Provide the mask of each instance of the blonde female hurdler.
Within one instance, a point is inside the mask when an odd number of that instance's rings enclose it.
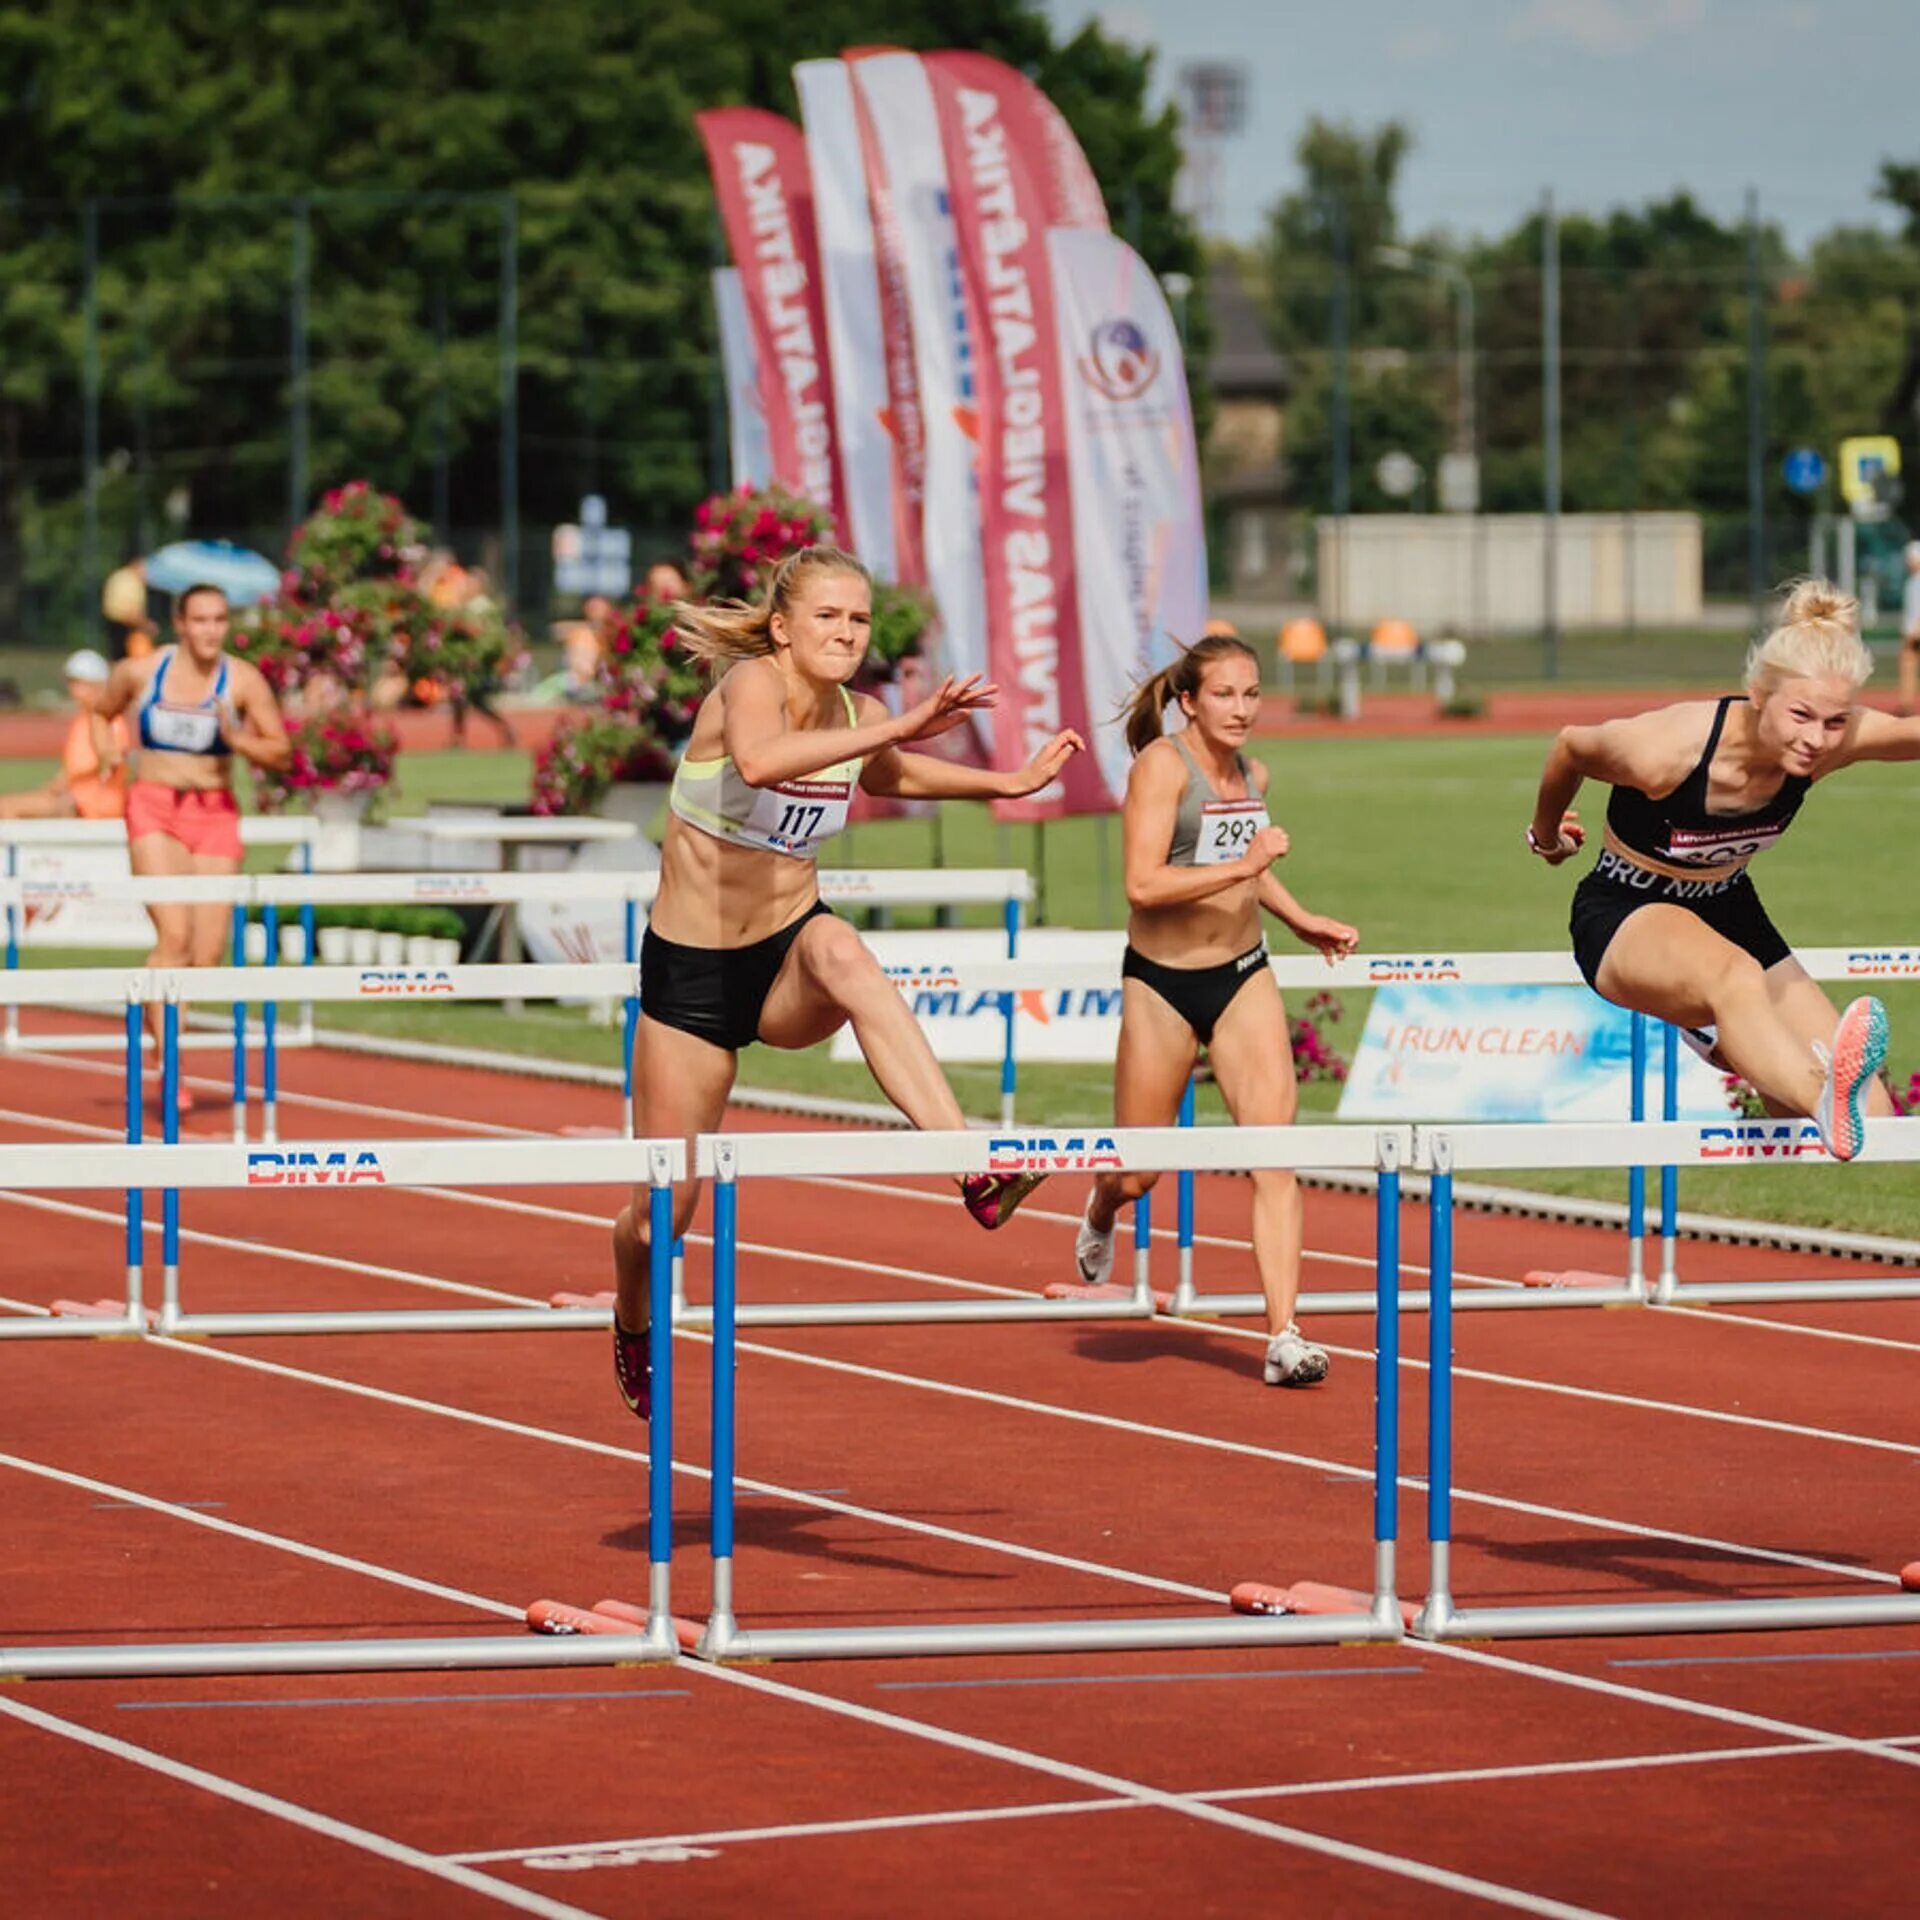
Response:
[[[1123,968],[1123,1013],[1115,1076],[1115,1123],[1125,1127],[1164,1126],[1174,1121],[1202,1045],[1236,1124],[1287,1125],[1296,1116],[1297,1090],[1283,1002],[1269,967],[1260,920],[1262,908],[1331,960],[1355,951],[1356,929],[1303,908],[1270,871],[1290,843],[1266,814],[1267,770],[1241,751],[1259,712],[1258,658],[1236,637],[1215,633],[1138,687],[1128,705],[1125,736],[1135,756],[1123,810],[1125,884],[1131,910]],[[1327,1354],[1305,1340],[1294,1323],[1302,1245],[1302,1210],[1297,1178],[1290,1171],[1268,1170],[1253,1174],[1252,1244],[1270,1321],[1263,1376],[1269,1385],[1306,1386],[1326,1378]],[[1075,1247],[1081,1281],[1101,1285],[1111,1272],[1116,1211],[1156,1183],[1152,1174],[1106,1174],[1095,1181]],[[1176,703],[1186,725],[1165,737],[1161,715]]]
[[[722,671],[702,705],[671,789],[658,889],[643,944],[635,1075],[635,1134],[691,1137],[719,1126],[734,1082],[739,1050],[756,1041],[787,1049],[812,1047],[849,1022],[879,1086],[917,1128],[961,1130],[966,1121],[914,1017],[859,936],[820,901],[816,865],[819,849],[845,826],[856,782],[869,793],[913,799],[1022,797],[1049,785],[1082,742],[1071,730],[1056,734],[1025,767],[1011,773],[966,767],[903,750],[950,729],[994,701],[995,687],[950,677],[897,717],[876,699],[849,691],[869,644],[871,582],[861,562],[832,547],[812,546],[783,560],[760,604],[676,608],[680,639]],[[615,1370],[623,1399],[643,1417],[649,1404],[647,1193],[638,1190],[615,1222]],[[998,1228],[1038,1182],[1038,1176],[977,1175],[960,1182],[966,1208],[983,1227]],[[683,1233],[698,1200],[699,1182],[687,1181],[674,1192],[674,1234]]]
[[[1784,835],[1813,784],[1859,761],[1920,759],[1920,719],[1895,719],[1855,703],[1873,663],[1859,633],[1858,602],[1824,580],[1807,580],[1790,591],[1775,628],[1749,654],[1745,696],[1677,703],[1630,719],[1562,730],[1548,757],[1526,843],[1553,866],[1579,851],[1585,835],[1571,804],[1586,777],[1610,783],[1603,851],[1574,894],[1571,922],[1574,956],[1585,978],[1605,999],[1681,1027],[1696,1051],[1746,1078],[1776,1114],[1811,1116],[1830,1155],[1845,1161],[1861,1151],[1864,1116],[1891,1112],[1891,1101],[1876,1079],[1888,1046],[1887,1019],[1880,1000],[1863,995],[1838,1013],[1771,922],[1746,871],[1750,860]]]

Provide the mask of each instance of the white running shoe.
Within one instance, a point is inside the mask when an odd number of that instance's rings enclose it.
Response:
[[[1318,1384],[1326,1378],[1329,1370],[1328,1354],[1322,1349],[1306,1341],[1295,1324],[1290,1325],[1268,1342],[1262,1376],[1266,1384],[1295,1387]]]
[[[1823,1070],[1823,1083],[1813,1117],[1828,1153],[1836,1160],[1852,1160],[1864,1144],[1864,1092],[1884,1063],[1888,1045],[1888,1022],[1884,1007],[1876,997],[1862,996],[1850,1003],[1840,1016],[1830,1049],[1816,1045],[1814,1050]]]
[[[1094,1229],[1084,1214],[1075,1241],[1075,1257],[1080,1283],[1090,1286],[1100,1286],[1109,1283],[1114,1263],[1114,1227],[1102,1233]],[[1092,1204],[1091,1197],[1088,1204],[1089,1211]]]

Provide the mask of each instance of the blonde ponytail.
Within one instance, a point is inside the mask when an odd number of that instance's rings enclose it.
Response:
[[[1124,733],[1130,753],[1137,755],[1163,734],[1163,709],[1181,696],[1197,696],[1207,667],[1217,659],[1238,654],[1258,664],[1258,657],[1253,648],[1232,633],[1210,633],[1190,647],[1183,648],[1171,664],[1139,684],[1123,705]]]
[[[673,608],[675,630],[687,650],[700,659],[725,663],[772,654],[775,648],[771,622],[776,614],[786,618],[811,577],[828,574],[850,574],[871,585],[871,575],[856,557],[829,545],[811,545],[788,554],[776,567],[764,596],[756,603],[729,601],[700,604],[676,602]]]
[[[1839,678],[1858,689],[1871,675],[1874,660],[1860,636],[1858,600],[1823,578],[1806,578],[1792,584],[1773,630],[1752,648],[1747,659],[1746,686],[1756,704],[1768,698],[1783,681],[1794,678]]]

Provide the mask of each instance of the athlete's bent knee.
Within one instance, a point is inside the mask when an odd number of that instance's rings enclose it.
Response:
[[[822,919],[807,931],[804,964],[812,978],[831,999],[841,1006],[881,988],[891,991],[890,983],[871,953],[851,926],[842,921]]]

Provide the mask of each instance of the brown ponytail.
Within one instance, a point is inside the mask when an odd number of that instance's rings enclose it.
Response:
[[[811,577],[844,572],[871,584],[871,576],[862,562],[849,553],[828,545],[810,545],[788,554],[775,568],[764,597],[756,603],[729,601],[698,605],[676,601],[673,610],[675,629],[688,651],[702,659],[724,663],[771,654],[775,648],[771,625],[775,613],[785,618]]]
[[[1219,659],[1236,654],[1258,663],[1258,657],[1253,648],[1233,634],[1213,633],[1181,651],[1172,663],[1138,685],[1123,707],[1125,737],[1130,753],[1137,755],[1163,734],[1163,708],[1184,696],[1197,696],[1208,665]]]

